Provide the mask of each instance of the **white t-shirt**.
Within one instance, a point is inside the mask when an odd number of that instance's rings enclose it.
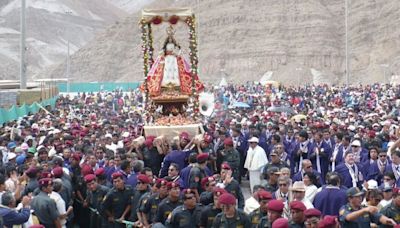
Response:
[[[49,197],[55,201],[57,209],[60,215],[62,215],[66,213],[65,201],[62,198],[59,193],[53,191],[49,196]],[[66,220],[67,219],[61,219],[60,222],[63,228],[65,228]]]
[[[309,200],[310,202],[314,202],[313,201],[318,191],[318,188],[314,185],[309,185],[311,186],[306,186],[305,198]]]

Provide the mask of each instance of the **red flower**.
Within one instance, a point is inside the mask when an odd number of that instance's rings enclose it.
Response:
[[[158,16],[156,16],[152,18],[152,23],[157,25],[161,23],[162,23],[163,20],[162,17]]]
[[[177,24],[178,20],[179,22],[179,17],[175,15],[174,15],[169,18],[169,22],[172,24]]]

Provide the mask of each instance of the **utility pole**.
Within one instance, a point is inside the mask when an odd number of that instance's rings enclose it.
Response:
[[[380,64],[381,68],[382,67],[384,75],[384,79],[383,83],[386,85],[387,84],[386,71],[389,66],[388,64]],[[390,85],[390,81],[389,79],[389,83]]]
[[[70,43],[68,35],[67,36],[67,67],[66,71],[67,81],[67,93],[70,93]],[[73,13],[70,11],[66,11],[67,16],[68,15],[70,15]],[[67,29],[66,30],[67,32]]]
[[[297,69],[296,67],[297,75],[297,79],[298,83],[297,81],[298,87],[300,87],[301,82],[300,77],[300,73],[302,70],[301,66],[300,68],[299,66]]]
[[[348,0],[345,0],[345,72],[346,82],[346,86],[349,87],[349,61],[348,54],[349,56],[348,50],[349,52],[348,41]]]
[[[20,23],[20,89],[26,89],[27,85],[26,72],[25,53],[26,49],[25,42],[26,42],[25,25],[25,16],[26,4],[26,0],[21,0],[21,4]]]
[[[67,45],[67,73],[66,71],[67,77],[67,93],[70,93],[70,45],[69,40],[68,38]]]

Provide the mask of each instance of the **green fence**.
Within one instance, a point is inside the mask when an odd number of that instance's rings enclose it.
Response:
[[[138,82],[130,82],[132,83],[127,82],[123,83],[111,82],[96,82],[92,83],[70,83],[70,92],[76,93],[77,92],[97,92],[102,90],[103,91],[111,91],[117,89],[121,89],[124,91],[128,91],[131,89],[135,89],[141,84]],[[58,83],[57,85],[59,89],[59,92],[67,92],[67,83]]]
[[[41,105],[43,107],[50,106],[54,108],[56,103],[57,97],[55,97],[50,99],[42,101],[43,102],[38,103],[36,102],[30,105],[28,105],[24,104],[18,107],[14,105],[9,109],[0,108],[0,125],[4,123],[6,123],[10,121],[16,120],[20,117],[22,117],[26,115],[33,114],[37,113],[40,109]]]

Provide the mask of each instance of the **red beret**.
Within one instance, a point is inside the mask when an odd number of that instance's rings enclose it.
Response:
[[[306,218],[317,217],[321,217],[321,211],[318,211],[320,210],[313,208],[309,208],[311,209],[306,209],[304,212],[304,214]]]
[[[105,174],[105,169],[103,168],[97,168],[99,169],[95,170],[94,174],[97,176],[101,176]]]
[[[231,168],[229,164],[227,163],[223,163],[221,166],[222,170],[223,169],[231,170]]]
[[[219,197],[218,202],[222,205],[234,205],[236,204],[236,200],[235,196],[229,193],[225,193],[223,194]]]
[[[224,145],[231,146],[233,146],[233,140],[230,138],[226,138],[224,141]]]
[[[400,194],[400,188],[397,187],[393,189],[393,194],[396,196]]]
[[[167,188],[170,189],[178,187],[179,189],[180,185],[178,182],[168,182],[167,184]]]
[[[156,136],[150,135],[145,137],[147,138],[145,139],[149,139],[153,140],[157,137]]]
[[[32,225],[28,227],[30,228],[44,228],[46,227],[40,224],[36,224],[38,225]]]
[[[293,209],[296,210],[305,211],[307,209],[304,204],[305,203],[303,203],[300,201],[292,201],[290,204],[290,209],[293,210]]]
[[[117,171],[118,172],[114,172],[112,175],[112,178],[113,180],[119,178],[123,178],[123,174],[122,173]]]
[[[84,175],[84,179],[86,183],[89,183],[96,179],[96,176],[93,174],[89,174],[85,176]]]
[[[258,197],[260,201],[263,200],[271,200],[273,198],[271,193],[267,191],[263,190],[261,190],[257,192]]]
[[[25,171],[25,172],[27,176],[32,178],[33,177],[38,173],[38,169],[35,167],[30,167],[29,169]]]
[[[202,186],[204,190],[206,186],[206,184],[207,184],[213,181],[215,181],[215,178],[212,176],[208,177],[206,177],[202,178],[201,182],[201,186]]]
[[[137,177],[137,180],[143,183],[146,183],[147,184],[151,182],[151,181],[148,176],[143,174],[139,174]]]
[[[336,227],[336,218],[335,216],[327,215],[320,221],[320,222],[318,227],[321,228],[332,228]]]
[[[151,138],[147,137],[144,143],[145,146],[150,147],[153,145],[154,139],[153,137],[149,137]]]
[[[52,174],[49,172],[45,171],[41,173],[41,178],[53,178],[53,174]]]
[[[279,218],[275,220],[272,224],[272,228],[288,228],[289,226],[289,224],[288,219],[284,218]]]
[[[164,186],[166,186],[168,183],[168,181],[164,180],[166,179],[160,178],[156,180],[156,185],[158,188]]]
[[[189,134],[186,132],[182,132],[180,135],[180,139],[190,140]]]
[[[216,186],[213,190],[213,194],[217,196],[221,196],[223,194],[228,192],[225,190],[225,189],[217,187]]]
[[[72,156],[72,159],[77,160],[75,161],[80,161],[81,158],[80,158],[79,154],[74,153]]]
[[[56,167],[52,170],[52,172],[55,178],[61,178],[63,174],[63,170],[62,167],[58,167],[60,166]]]
[[[50,178],[43,178],[39,180],[39,186],[42,187],[46,187],[52,184],[52,179]]]
[[[282,201],[278,200],[270,200],[267,206],[268,211],[269,210],[279,212],[283,212],[284,205]]]
[[[201,153],[197,155],[197,161],[198,163],[202,163],[206,162],[209,156],[207,153]]]
[[[212,137],[211,135],[207,134],[205,134],[203,138],[203,141],[207,143],[211,143],[213,138]]]
[[[81,172],[82,176],[85,176],[89,174],[94,174],[93,170],[89,165],[85,165],[81,168]]]
[[[187,188],[188,189],[184,189],[182,192],[183,195],[188,194],[195,194],[195,191],[193,189]]]
[[[65,143],[66,145],[71,146],[75,144],[70,140],[66,140]]]
[[[371,138],[375,138],[376,135],[375,131],[371,130],[368,132],[368,136]]]

